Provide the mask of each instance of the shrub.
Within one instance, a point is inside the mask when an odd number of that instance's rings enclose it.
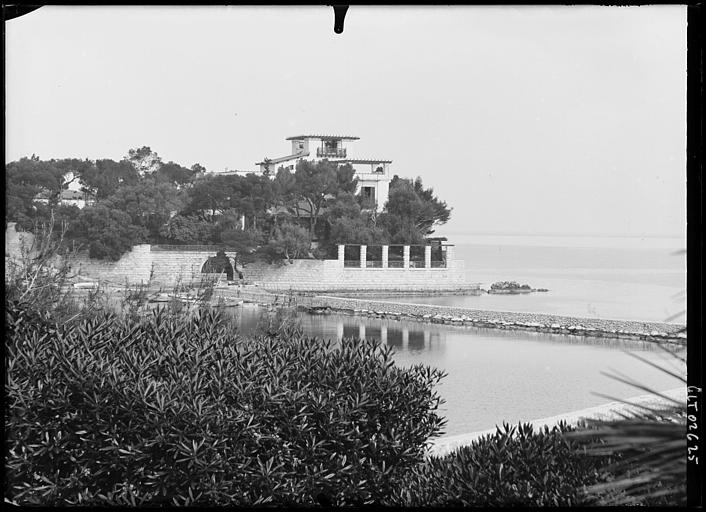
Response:
[[[516,428],[504,423],[503,430],[498,427],[495,434],[486,436],[443,457],[433,457],[412,471],[400,485],[390,499],[393,504],[407,506],[571,506],[585,502],[583,487],[599,481],[601,465],[606,463],[606,457],[591,457],[586,455],[582,444],[565,439],[564,433],[574,429],[562,423],[550,429],[546,427],[535,432],[530,424],[519,424]]]
[[[382,501],[414,466],[422,461],[427,440],[440,433],[444,421],[436,413],[440,400],[432,388],[443,375],[427,367],[397,368],[388,349],[375,341],[348,339],[337,345],[300,336],[264,336],[240,339],[226,319],[211,311],[183,318],[168,315],[161,309],[139,320],[102,313],[67,326],[28,322],[32,312],[6,300],[6,497],[18,504],[65,505],[175,504],[190,505],[314,504],[325,500],[337,505]]]
[[[6,256],[5,267],[5,300],[20,304],[22,308],[36,312],[39,317],[52,318],[59,323],[64,323],[80,316],[87,316],[100,306],[102,299],[102,290],[93,290],[82,301],[72,292],[69,259],[70,252],[66,248],[64,237],[66,230],[66,224],[60,225],[56,222],[53,211],[49,211],[49,221],[34,224],[33,235],[28,238],[32,241],[27,245],[21,244],[19,254]]]

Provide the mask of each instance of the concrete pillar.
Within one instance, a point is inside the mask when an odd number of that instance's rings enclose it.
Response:
[[[382,249],[382,268],[388,268],[388,262],[389,256],[388,258],[389,250],[389,246],[383,244]]]
[[[367,245],[361,245],[360,248],[360,267],[362,268],[366,268],[367,249]]]
[[[342,321],[339,321],[336,326],[336,334],[337,338],[339,341],[343,339],[343,331],[344,333],[343,325]]]
[[[450,246],[446,246],[446,255],[447,263],[454,259],[455,257],[455,247],[452,245],[448,245]]]
[[[345,245],[338,245],[338,265],[341,267],[345,266],[344,265],[345,251]]]
[[[425,261],[424,265],[427,269],[431,268],[431,246],[426,244],[425,248],[424,257],[424,261]]]
[[[382,344],[387,344],[387,325],[382,325],[381,327],[381,331],[380,340]]]
[[[404,270],[409,269],[410,261],[410,246],[406,244],[403,248],[403,266]]]
[[[240,220],[241,230],[245,230],[245,215],[241,215]]]
[[[430,335],[430,331],[426,330],[424,332],[423,330],[424,342],[424,347],[426,348],[430,347],[430,340],[431,336]]]
[[[366,328],[364,324],[360,324],[359,327],[359,337],[360,339],[364,339],[366,334]]]
[[[402,345],[403,349],[407,349],[408,348],[409,340],[409,332],[408,328],[404,327],[402,330]]]

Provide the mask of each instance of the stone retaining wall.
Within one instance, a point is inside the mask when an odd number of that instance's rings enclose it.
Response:
[[[76,273],[85,278],[120,285],[127,283],[132,284],[146,284],[150,279],[151,267],[150,244],[141,244],[133,247],[116,262],[89,258],[88,254],[84,252],[72,256],[69,261],[72,273]]]
[[[456,290],[469,287],[465,282],[464,261],[449,260],[448,268],[366,268],[343,267],[343,260],[293,260],[292,264],[272,265],[264,263],[252,263],[245,266],[243,272],[246,281],[272,291],[284,291],[288,290],[314,292],[377,290],[392,292],[413,290],[426,291]]]
[[[211,274],[202,274],[201,270],[208,259],[216,254],[214,250],[194,251],[186,251],[170,250],[168,251],[151,251],[150,254],[152,271],[153,273],[152,278],[153,282],[167,286],[172,285],[179,281],[183,283],[194,282],[198,282],[207,275],[211,277]]]
[[[312,297],[298,297],[298,304],[310,307],[325,307],[361,315],[374,316],[402,316],[428,322],[521,330],[602,337],[651,340],[663,339],[673,341],[685,342],[686,334],[677,332],[685,326],[677,324],[571,317],[547,314],[486,311],[447,306],[400,303],[319,295]]]

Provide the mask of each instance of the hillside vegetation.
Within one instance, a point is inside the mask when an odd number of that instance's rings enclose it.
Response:
[[[241,262],[264,260],[272,262],[296,258],[335,257],[336,244],[419,244],[439,225],[449,221],[451,209],[433,193],[433,189],[424,187],[420,178],[413,180],[394,176],[390,183],[389,199],[380,213],[356,192],[356,180],[352,166],[326,161],[317,162],[301,161],[293,172],[280,168],[274,177],[256,174],[213,174],[197,163],[188,168],[174,162],[165,162],[148,147],[131,150],[119,163],[110,159],[90,160],[71,159],[43,160],[35,156],[6,164],[7,199],[6,220],[16,222],[20,229],[33,231],[40,224],[50,220],[67,228],[65,238],[70,245],[88,250],[90,257],[115,261],[137,244],[225,245],[237,252]],[[89,203],[84,209],[62,203],[61,194],[72,182],[79,183]],[[312,241],[318,242],[318,249],[311,251]]]

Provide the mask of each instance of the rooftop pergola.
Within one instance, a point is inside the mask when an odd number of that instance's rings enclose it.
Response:
[[[454,244],[388,244],[363,245],[359,244],[346,244],[338,246],[338,261],[341,266],[348,269],[356,268],[361,269],[371,268],[394,269],[446,269],[448,258],[453,259]]]
[[[356,136],[336,135],[297,135],[299,136],[294,136],[286,138],[286,140],[295,140],[310,139],[315,138],[313,139],[330,140],[359,140],[360,138]]]

